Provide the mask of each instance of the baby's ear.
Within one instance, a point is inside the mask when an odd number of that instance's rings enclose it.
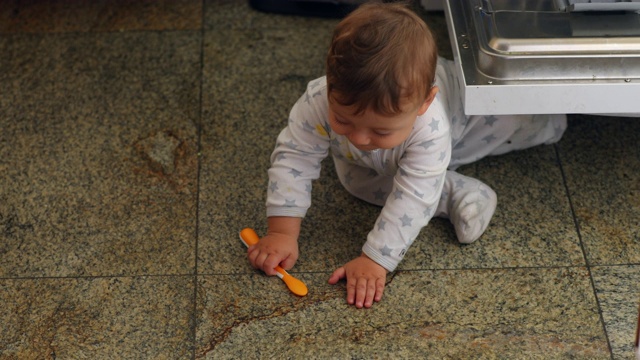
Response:
[[[424,114],[426,112],[438,93],[439,89],[437,86],[433,86],[429,91],[425,100],[423,104],[420,106],[418,114],[419,116]]]

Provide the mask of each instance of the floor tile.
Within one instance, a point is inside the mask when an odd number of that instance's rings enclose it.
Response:
[[[0,244],[0,277],[149,274],[181,274],[194,272],[197,181],[197,124],[199,117],[199,35],[184,33],[135,33],[76,36],[19,36],[0,39],[0,48],[5,49],[0,55],[0,94],[11,94],[0,101],[0,173],[0,229],[4,229],[4,238]]]
[[[635,336],[638,325],[640,298],[640,288],[637,283],[640,278],[640,266],[611,266],[595,267],[591,270],[597,292],[598,300],[602,309],[602,314],[615,359],[633,359]]]
[[[224,34],[208,33],[206,38],[203,95],[203,128],[201,146],[200,215],[199,268],[202,273],[227,273],[231,271],[244,271],[246,262],[242,255],[244,251],[238,239],[238,232],[244,227],[264,228],[266,222],[264,204],[266,189],[266,172],[277,135],[286,124],[290,108],[305,89],[307,82],[322,75],[323,71],[322,58],[324,43],[328,40],[326,36],[315,36],[313,31],[299,27],[296,31],[285,31],[280,29],[251,32],[240,30]]]
[[[205,29],[217,31],[223,30],[254,29],[270,29],[279,28],[292,30],[292,36],[296,29],[303,28],[316,30],[317,35],[331,34],[332,29],[339,21],[339,19],[331,19],[309,16],[309,17],[259,11],[255,9],[250,5],[250,1],[224,0],[205,0],[205,21],[204,25]]]
[[[254,9],[247,1],[225,0],[205,0],[205,29],[213,31],[217,30],[242,29],[272,29],[276,28],[289,29],[305,28],[314,30],[319,35],[330,34],[341,18],[326,18],[315,16],[300,16],[271,12],[265,12]],[[440,55],[450,59],[453,59],[444,13],[440,12],[428,12],[417,6],[412,7],[425,21],[434,33],[438,47]]]
[[[116,0],[84,0],[62,1],[30,0],[28,1],[6,1],[0,2],[0,33],[37,33],[82,32],[126,31],[139,30],[192,30],[201,28],[202,16],[202,3],[198,1],[182,0],[148,0],[138,1]]]
[[[223,359],[277,357],[346,358],[412,358],[424,356],[431,358],[517,358],[538,359],[561,358],[608,358],[608,349],[587,272],[584,268],[521,270],[419,271],[398,273],[388,283],[383,300],[367,310],[350,307],[344,301],[344,285],[329,286],[326,282],[327,274],[304,274],[304,280],[310,288],[310,294],[301,299],[283,289],[280,280],[259,275],[201,277],[198,290],[198,324],[196,358]]]
[[[560,144],[560,154],[567,179],[567,183],[589,262],[595,265],[640,263],[640,174],[637,170],[640,166],[640,147],[637,142],[640,135],[640,123],[637,118],[577,116],[572,121],[565,137]]]
[[[142,277],[138,278],[33,279],[0,280],[0,318],[3,324],[0,330],[0,359],[69,359],[73,358],[102,359],[126,358],[187,359],[192,357],[192,336],[190,315],[193,302],[193,277]]]
[[[459,172],[479,179],[494,189],[498,196],[498,205],[491,223],[481,238],[472,244],[466,245],[458,243],[452,226],[447,220],[435,219],[422,231],[403,260],[400,269],[453,268],[532,267],[541,266],[579,266],[585,264],[576,229],[573,223],[571,211],[553,146],[543,146],[512,153],[483,159],[475,164],[460,168]]]

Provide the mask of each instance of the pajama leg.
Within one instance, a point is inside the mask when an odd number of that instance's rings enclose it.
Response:
[[[393,187],[393,176],[388,176],[380,175],[372,169],[356,166],[334,158],[334,161],[339,179],[346,190],[356,197],[367,202],[380,206],[384,206],[388,196],[391,192]]]
[[[454,226],[458,240],[462,243],[471,243],[478,239],[486,229],[496,208],[497,197],[494,191],[487,185],[478,180],[459,174],[453,171],[447,171],[441,197],[434,216],[449,219]],[[336,167],[340,180],[345,188],[354,196],[370,203],[384,207],[387,196],[391,193],[393,185],[393,177],[381,175],[370,169],[348,164],[339,160],[335,160]]]
[[[434,216],[450,219],[455,229],[458,240],[462,243],[471,243],[478,239],[485,231],[495,211],[497,203],[497,197],[495,192],[487,185],[476,179],[468,177],[452,171],[447,171],[440,201]]]
[[[516,150],[520,150],[543,144],[551,144],[560,140],[567,126],[566,115],[509,115],[507,116],[471,116],[467,117],[461,116],[455,117],[451,124],[454,129],[452,156],[449,168],[453,170],[460,166],[474,162],[486,156],[502,154]]]

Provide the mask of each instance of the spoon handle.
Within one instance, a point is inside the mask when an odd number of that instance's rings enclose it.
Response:
[[[279,278],[283,280],[291,292],[299,296],[303,296],[307,295],[308,291],[307,287],[303,282],[296,278],[292,276],[281,267],[276,265],[275,269]],[[259,237],[253,229],[249,228],[244,228],[240,233],[240,240],[244,243],[246,247],[259,243]]]

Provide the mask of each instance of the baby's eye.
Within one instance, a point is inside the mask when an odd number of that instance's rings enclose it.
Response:
[[[336,118],[334,118],[335,122],[341,125],[348,125],[348,123],[340,119]]]
[[[376,130],[372,131],[378,136],[380,136],[382,137],[391,135],[391,131]]]

